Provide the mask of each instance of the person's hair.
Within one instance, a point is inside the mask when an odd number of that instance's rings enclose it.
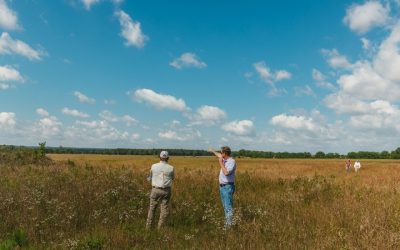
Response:
[[[227,156],[231,156],[231,151],[230,147],[226,146],[222,146],[224,147],[221,147],[221,152],[225,153]]]

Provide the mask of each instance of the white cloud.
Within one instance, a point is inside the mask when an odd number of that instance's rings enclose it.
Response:
[[[390,35],[387,39],[383,41],[379,48],[379,50],[373,63],[373,66],[379,74],[383,76],[388,80],[394,82],[398,87],[400,84],[400,25],[400,20],[393,28]]]
[[[180,136],[178,136],[178,134],[174,131],[168,130],[170,131],[166,131],[158,133],[158,135],[159,137],[164,139],[173,140],[183,141],[186,139]]]
[[[84,5],[87,10],[90,10],[92,6],[99,3],[105,0],[81,0],[82,4]],[[112,3],[116,5],[118,5],[122,3],[124,1],[122,0],[111,0]]]
[[[134,21],[128,14],[121,10],[120,10],[115,13],[115,14],[119,19],[120,24],[122,29],[121,34],[122,37],[126,39],[125,45],[128,46],[134,46],[138,48],[140,48],[144,47],[146,42],[147,42],[148,38],[142,31],[140,22]]]
[[[312,72],[312,77],[315,81],[322,82],[326,80],[326,76],[316,69],[313,69]]]
[[[80,118],[87,118],[90,116],[87,114],[74,109],[70,109],[65,107],[65,108],[62,109],[62,113],[66,115],[67,115]]]
[[[36,108],[36,113],[41,116],[44,117],[45,117],[49,116],[49,112],[46,110],[42,108],[38,108],[37,110]]]
[[[0,27],[4,29],[11,30],[15,30],[20,28],[19,24],[18,23],[18,18],[16,12],[11,9],[7,6],[7,2],[4,0],[0,0]]]
[[[48,139],[58,135],[62,132],[61,128],[62,124],[56,117],[52,116],[46,116],[37,121],[35,126],[33,129],[34,133],[42,139]]]
[[[369,106],[365,101],[373,101],[377,100],[396,101],[400,98],[400,69],[400,22],[392,27],[389,37],[383,40],[375,54],[371,55],[372,60],[360,60],[353,64],[349,73],[343,74],[338,76],[337,82],[340,88],[337,93],[332,94],[325,98],[325,104],[339,113],[354,112],[359,112]]]
[[[291,73],[285,70],[281,70],[277,71],[275,75],[275,79],[276,81],[280,81],[288,79],[291,79]]]
[[[328,50],[326,49],[322,49],[322,52],[324,56],[326,56],[328,63],[332,68],[337,69],[351,69],[352,67],[352,65],[345,56],[340,54],[337,49]]]
[[[173,141],[177,141],[182,142],[186,141],[197,140],[200,138],[201,138],[201,134],[199,131],[195,130],[187,129],[188,128],[185,128],[181,129],[177,130],[179,131],[168,130],[163,132],[159,132],[158,135],[160,138]]]
[[[93,104],[95,103],[95,99],[89,97],[78,91],[75,91],[74,93],[74,97],[75,95],[81,103]]]
[[[194,53],[183,53],[180,57],[173,60],[170,64],[173,67],[178,69],[194,67],[192,68],[203,68],[207,67],[207,64],[199,59]]]
[[[3,66],[0,66],[0,81],[7,81],[18,82],[22,82],[23,80],[23,78],[18,71],[11,66],[7,65]]]
[[[316,81],[316,85],[317,87],[327,89],[333,91],[337,90],[337,88],[331,83],[326,80],[326,76],[316,69],[314,68],[312,71],[312,78]]]
[[[125,115],[121,117],[119,117],[115,115],[111,112],[107,110],[104,110],[98,115],[102,118],[107,121],[112,122],[117,122],[121,121],[125,123],[127,125],[125,126],[130,126],[138,124],[138,121],[133,117],[129,115]]]
[[[180,111],[185,111],[189,110],[185,103],[186,102],[182,99],[178,99],[175,97],[170,95],[166,95],[157,93],[152,90],[148,89],[139,89],[132,93],[128,92],[131,96],[133,98],[137,101],[139,102],[143,102],[155,107],[158,109],[168,109]]]
[[[365,33],[372,29],[372,28],[386,25],[389,19],[389,14],[390,10],[388,4],[385,8],[379,1],[371,0],[373,1],[368,1],[363,4],[359,5],[360,4],[355,4],[349,7],[346,11],[346,15],[343,20],[346,25],[348,25],[351,30],[355,31],[360,34]]]
[[[3,129],[8,129],[13,128],[16,124],[16,117],[15,113],[11,112],[0,112],[0,128]]]
[[[265,82],[271,84],[272,84],[279,81],[286,80],[291,78],[291,73],[285,70],[279,70],[275,72],[272,72],[266,65],[264,61],[259,61],[261,62],[254,63],[253,66],[256,71],[261,79]]]
[[[138,121],[133,117],[129,115],[123,115],[125,116],[121,117],[121,121],[125,122],[127,126],[132,126],[138,124]]]
[[[30,60],[39,60],[43,59],[41,58],[45,53],[41,51],[35,50],[27,44],[19,40],[14,40],[7,32],[3,32],[0,37],[0,54],[17,54],[27,58]]]
[[[140,134],[136,133],[132,133],[131,135],[131,139],[132,141],[136,141],[136,140],[140,139],[141,135],[140,137]]]
[[[311,96],[315,97],[316,95],[310,86],[307,85],[303,87],[295,87],[295,95],[298,96]]]
[[[217,107],[205,105],[197,109],[196,113],[190,116],[189,119],[191,120],[191,124],[189,125],[204,125],[209,126],[214,125],[220,122],[225,119],[227,115],[225,111]]]
[[[5,90],[10,88],[12,86],[10,84],[4,83],[0,83],[0,90]]]
[[[367,103],[368,107],[363,114],[357,114],[350,117],[349,124],[356,129],[371,130],[376,133],[380,132],[384,133],[388,133],[392,135],[394,131],[400,132],[400,111],[398,107],[386,101],[378,100],[368,104]]]
[[[368,109],[368,105],[366,103],[359,100],[350,95],[344,94],[346,93],[338,92],[340,93],[335,93],[328,96],[324,99],[324,102],[326,106],[330,108],[335,110],[338,113],[363,113]]]
[[[0,90],[5,90],[16,86],[17,83],[24,82],[24,78],[21,76],[20,72],[11,66],[10,65],[6,65],[4,66],[0,66]]]
[[[361,40],[363,49],[366,49],[367,50],[371,48],[371,43],[369,39],[368,41],[368,39],[364,37],[359,40]]]
[[[87,10],[90,10],[91,6],[95,4],[100,2],[100,0],[81,0]]]
[[[109,105],[115,105],[116,103],[116,101],[114,100],[110,100],[106,99],[108,100],[104,100],[104,104]]]
[[[238,121],[234,121],[227,123],[222,126],[222,129],[227,132],[231,133],[235,135],[242,136],[250,136],[254,134],[254,125],[252,121],[250,120],[242,120]]]
[[[102,118],[107,121],[112,122],[116,122],[120,119],[118,117],[111,112],[107,110],[104,110],[98,115]]]
[[[271,122],[273,125],[285,128],[293,129],[298,130],[302,130],[315,131],[318,126],[314,123],[312,118],[307,118],[303,116],[289,116],[285,114],[282,114],[272,117]]]
[[[74,139],[80,138],[80,140],[84,139],[94,144],[120,141],[124,141],[128,142],[132,140],[132,136],[129,132],[125,131],[120,131],[114,127],[110,125],[107,121],[76,121],[77,127],[72,127],[67,130],[66,135],[68,137]]]

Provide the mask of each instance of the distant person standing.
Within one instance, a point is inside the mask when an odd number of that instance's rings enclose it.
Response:
[[[350,159],[347,159],[345,165],[345,169],[347,173],[350,172],[351,164],[351,163]]]
[[[226,228],[232,227],[233,223],[233,196],[235,192],[235,172],[237,167],[236,162],[231,156],[231,150],[227,145],[221,148],[220,154],[219,152],[212,151],[219,159],[220,170],[219,177],[220,194],[222,203],[224,209],[225,217],[225,224]]]
[[[174,179],[174,167],[168,164],[169,156],[168,151],[162,151],[160,154],[160,162],[152,165],[148,179],[152,183],[152,188],[150,196],[150,205],[147,219],[146,228],[149,229],[152,227],[155,211],[159,203],[160,205],[160,216],[158,224],[158,229],[160,229],[164,224],[169,213],[169,207],[168,207],[171,195],[171,189],[172,183]]]
[[[357,160],[354,164],[354,167],[356,173],[361,167],[361,163]]]

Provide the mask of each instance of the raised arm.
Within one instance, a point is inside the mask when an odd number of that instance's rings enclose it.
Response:
[[[220,152],[216,151],[212,148],[210,148],[206,151],[213,153],[216,157],[221,158],[222,157]]]

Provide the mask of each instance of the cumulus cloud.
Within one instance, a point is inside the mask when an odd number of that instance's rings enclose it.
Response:
[[[379,1],[371,0],[373,1],[368,1],[362,4],[355,4],[349,7],[346,11],[346,15],[343,20],[345,24],[349,26],[350,29],[358,33],[362,34],[367,32],[373,28],[382,26],[386,25],[389,19],[389,15],[390,9],[388,5],[384,7]]]
[[[295,92],[295,95],[298,96],[311,96],[315,97],[316,95],[310,86],[306,85],[303,87],[296,87],[294,88]]]
[[[335,69],[351,69],[352,67],[352,65],[344,55],[341,55],[337,49],[327,50],[328,49],[323,49],[322,51],[323,55],[327,58],[327,61],[330,66]]]
[[[312,77],[315,81],[317,83],[315,83],[317,87],[330,90],[333,91],[337,90],[337,89],[333,84],[328,81],[327,82],[327,77],[322,73],[318,70],[314,68],[312,71]]]
[[[177,130],[179,131],[168,130],[161,132],[158,133],[158,136],[163,139],[174,141],[180,141],[178,142],[188,141],[200,138],[201,137],[201,133],[200,132],[196,130],[192,130],[185,128],[181,129]]]
[[[149,38],[142,32],[140,22],[133,20],[128,14],[121,10],[120,10],[115,13],[115,14],[119,19],[120,24],[122,29],[121,34],[122,37],[126,40],[125,45],[128,46],[134,46],[138,48],[141,48],[145,46],[145,44]]]
[[[110,125],[107,121],[103,120],[103,121],[77,121],[75,123],[81,127],[74,127],[70,128],[67,132],[67,137],[80,138],[78,137],[86,138],[93,142],[101,142],[116,141],[120,140],[124,141],[128,141],[132,138],[130,133],[126,131],[120,131],[114,127]]]
[[[16,114],[12,112],[0,112],[0,128],[3,129],[9,129],[13,128],[16,124]]]
[[[138,122],[135,118],[129,115],[125,115],[121,117],[118,116],[107,110],[103,110],[99,115],[100,117],[109,122],[118,122],[122,121],[123,122],[128,126],[136,125]]]
[[[116,122],[120,119],[118,117],[111,112],[107,110],[103,110],[99,115],[101,118],[107,121],[112,122]]]
[[[90,10],[92,6],[101,2],[104,2],[104,0],[81,0],[82,3],[86,9],[86,10]],[[122,3],[124,1],[122,0],[111,0],[111,1],[113,4],[118,5]]]
[[[10,88],[12,86],[10,84],[4,83],[0,83],[0,90],[6,90]]]
[[[126,122],[124,123],[128,126],[132,126],[138,124],[138,121],[133,117],[129,115],[125,115],[121,117],[120,120],[124,122]]]
[[[177,69],[188,68],[203,68],[207,67],[207,64],[199,59],[196,54],[192,53],[183,53],[180,57],[173,60],[169,65]]]
[[[292,116],[284,114],[282,114],[272,117],[271,122],[273,125],[286,128],[298,130],[305,130],[314,131],[317,127],[312,118],[307,118],[303,116]]]
[[[369,39],[368,41],[368,39],[364,37],[359,40],[363,43],[362,44],[363,49],[367,50],[371,48],[371,43]]]
[[[43,117],[36,122],[34,127],[33,130],[35,134],[36,135],[42,139],[46,139],[51,138],[58,135],[62,132],[61,127],[62,129],[62,123],[54,116],[45,116],[47,117]]]
[[[45,54],[45,52],[37,50],[34,49],[27,44],[19,40],[14,40],[7,32],[3,32],[0,37],[0,54],[16,54],[27,58],[30,60],[41,60],[43,55]]]
[[[384,134],[387,133],[391,134],[393,136],[393,132],[400,132],[400,111],[398,107],[394,105],[387,101],[382,100],[379,100],[366,104],[369,107],[361,114],[355,114],[350,117],[349,124],[354,128],[358,130],[370,130],[376,133],[380,132]]]
[[[42,108],[38,108],[37,110],[36,108],[36,113],[41,116],[44,117],[45,117],[49,116],[49,112],[46,110]]]
[[[21,76],[20,72],[11,66],[10,65],[6,65],[4,66],[0,66],[0,90],[5,90],[16,86],[17,82],[18,83],[24,82],[24,78]]]
[[[222,129],[225,131],[230,133],[234,135],[243,136],[249,136],[254,135],[254,125],[252,121],[250,120],[241,120],[239,121],[233,121],[222,125]]]
[[[225,111],[219,108],[214,106],[204,105],[197,109],[196,113],[190,116],[189,118],[191,121],[190,125],[202,125],[209,126],[214,125],[226,119],[227,115]]]
[[[95,103],[95,99],[89,97],[78,91],[75,91],[74,93],[74,97],[75,95],[81,103],[93,104]]]
[[[3,66],[0,66],[0,81],[5,81],[22,82],[23,80],[23,78],[18,71],[11,66],[7,65]]]
[[[80,118],[88,118],[89,116],[88,114],[81,112],[75,109],[70,109],[66,107],[62,109],[62,113],[66,115],[67,115]]]
[[[267,66],[264,61],[259,61],[261,62],[254,63],[253,66],[256,71],[261,79],[265,82],[270,83],[278,82],[279,81],[286,80],[291,78],[291,73],[285,70],[279,70],[275,72],[272,72]]]
[[[135,100],[141,103],[146,103],[158,109],[169,109],[173,110],[182,111],[181,112],[189,110],[185,103],[186,102],[182,99],[177,99],[176,97],[169,95],[161,94],[157,93],[152,90],[148,89],[139,89],[134,92],[135,93],[128,92],[129,95]]]
[[[159,137],[164,139],[173,140],[184,141],[185,139],[183,137],[179,136],[178,135],[175,131],[168,130],[170,131],[159,132],[158,135]]]
[[[15,30],[20,28],[20,26],[18,23],[18,18],[16,12],[9,8],[6,1],[4,0],[0,0],[0,27],[4,29],[11,30]]]
[[[81,0],[87,10],[91,10],[89,9],[93,6],[92,5],[96,4],[100,2],[100,0]]]
[[[254,63],[253,66],[255,71],[260,79],[271,87],[271,90],[269,91],[269,95],[276,95],[280,93],[280,92],[285,93],[287,93],[285,89],[278,89],[275,85],[275,83],[281,81],[291,79],[292,76],[291,73],[285,70],[281,70],[273,71],[268,67],[267,66],[264,61],[259,61],[261,62]],[[250,78],[254,75],[251,73],[246,73],[245,76],[248,80],[252,80]]]

